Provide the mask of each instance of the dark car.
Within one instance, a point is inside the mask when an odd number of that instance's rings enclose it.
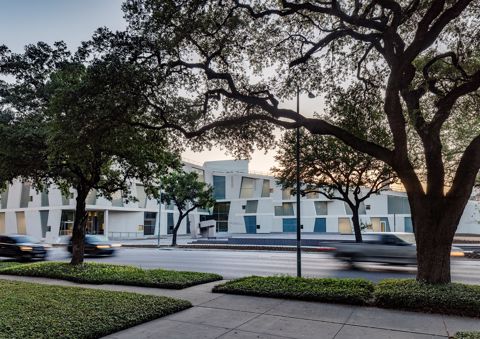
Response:
[[[375,233],[373,232],[364,234],[362,243],[340,243],[335,245],[336,249],[334,256],[339,259],[352,264],[356,262],[371,262],[402,265],[416,265],[416,248],[414,235],[410,233]],[[464,257],[464,252],[461,248],[452,247],[451,252],[451,257]]]
[[[98,235],[85,235],[85,255],[91,255],[95,256],[100,255],[115,255],[116,250],[122,245],[109,242],[105,237]],[[72,253],[72,243],[71,238],[69,242],[67,248],[68,252]]]
[[[0,235],[0,256],[14,258],[18,260],[28,260],[37,259],[44,260],[47,255],[47,250],[45,246],[41,244],[35,239],[31,237],[24,235]]]

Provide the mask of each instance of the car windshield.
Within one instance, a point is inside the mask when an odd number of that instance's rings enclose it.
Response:
[[[10,237],[16,241],[16,243],[38,243],[38,240],[29,236],[21,235],[17,236],[12,236]]]
[[[104,236],[96,235],[86,235],[86,239],[90,242],[106,242],[107,240]]]
[[[414,234],[395,234],[396,236],[405,242],[409,244],[416,244]]]

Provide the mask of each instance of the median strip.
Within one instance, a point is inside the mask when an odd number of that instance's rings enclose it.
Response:
[[[112,284],[136,286],[151,287],[171,289],[181,289],[200,284],[221,280],[222,276],[210,273],[191,272],[156,269],[143,269],[133,266],[120,265],[97,263],[89,262],[74,266],[67,263],[59,262],[39,262],[41,263],[21,264],[8,263],[5,267],[3,262],[0,266],[0,274],[24,276],[40,277],[66,280],[79,283],[98,284]]]
[[[125,292],[115,292],[81,288],[52,286],[21,282],[15,282],[0,280],[0,317],[1,321],[0,332],[0,338],[77,338],[82,339],[97,338],[164,316],[189,308],[191,304],[187,301],[165,297],[144,295]]]

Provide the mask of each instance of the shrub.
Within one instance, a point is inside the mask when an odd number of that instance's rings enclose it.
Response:
[[[401,309],[434,313],[450,314],[476,317],[480,317],[480,286],[475,286],[456,283],[441,285],[433,285],[421,283],[411,279],[389,279],[380,282],[375,286],[374,297],[376,305],[380,307]]]
[[[53,262],[42,262],[40,263],[25,264],[4,268],[0,268],[0,274],[41,277],[67,280],[80,283],[103,284],[116,284],[176,289],[180,289],[199,284],[220,280],[223,278],[219,275],[209,273],[187,272],[157,269],[149,269],[147,270],[132,266],[106,264],[89,262],[74,266],[67,263]]]
[[[281,298],[338,303],[355,304],[366,304],[371,298],[374,287],[372,283],[364,279],[304,278],[281,276],[267,277],[251,276],[249,277],[233,280],[221,285],[215,286],[213,292]]]
[[[453,338],[454,339],[480,339],[480,332],[457,332]]]

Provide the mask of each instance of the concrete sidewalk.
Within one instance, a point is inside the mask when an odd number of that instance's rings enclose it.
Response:
[[[54,285],[71,286],[169,296],[189,300],[195,306],[190,309],[131,328],[105,337],[110,339],[133,338],[197,339],[202,338],[241,338],[245,339],[256,338],[272,339],[277,338],[321,338],[336,339],[359,338],[383,339],[385,338],[400,339],[446,338],[460,330],[480,330],[480,323],[479,319],[396,311],[376,308],[264,298],[211,293],[211,289],[217,282],[202,285],[180,290],[172,290],[112,285],[98,285],[78,284],[60,280],[0,275],[0,279],[24,281]]]

